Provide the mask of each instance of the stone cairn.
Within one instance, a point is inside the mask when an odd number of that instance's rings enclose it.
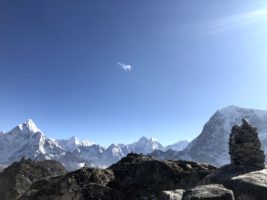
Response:
[[[262,169],[265,168],[265,157],[264,152],[265,151],[261,150],[261,145],[260,141],[258,137],[257,129],[249,124],[245,119],[242,119],[242,125],[240,126],[237,125],[233,126],[230,136],[229,145],[229,152],[231,160],[231,164],[235,165],[239,165],[250,166]]]

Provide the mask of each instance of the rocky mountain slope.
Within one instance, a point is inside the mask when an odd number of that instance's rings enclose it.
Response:
[[[68,173],[62,176],[49,178],[35,182],[31,187],[19,200],[33,200],[37,199],[41,200],[54,199],[62,200],[71,199],[77,200],[88,199],[117,200],[136,199],[161,199],[162,191],[179,188],[186,189],[196,186],[201,180],[216,169],[216,168],[210,165],[193,162],[179,161],[161,161],[151,157],[135,154],[128,154],[127,157],[122,158],[121,160],[107,169],[91,168],[87,168],[85,167],[73,172]]]
[[[27,190],[33,182],[42,179],[46,177],[56,176],[65,174],[66,172],[65,168],[59,163],[55,161],[48,160],[42,161],[35,161],[23,159],[19,162],[15,162],[10,166],[4,169],[4,170],[0,175],[0,194],[1,200],[12,200],[17,198]]]
[[[161,159],[180,159],[191,160],[208,163],[220,166],[223,165],[228,164],[230,160],[228,153],[229,151],[228,145],[229,135],[230,135],[232,126],[240,123],[243,118],[248,120],[253,126],[257,127],[259,133],[259,137],[261,141],[263,149],[267,152],[267,111],[258,110],[242,108],[235,106],[230,106],[217,111],[209,120],[205,125],[200,135],[193,140],[184,150],[179,152],[173,151],[169,151],[163,152],[158,150],[154,151],[151,155],[157,157]]]
[[[184,150],[188,145],[189,143],[190,142],[186,140],[182,140],[178,142],[171,145],[169,145],[163,148],[163,151],[173,150],[176,151],[180,151]]]
[[[84,167],[78,170],[56,177],[50,177],[34,182],[30,187],[18,200],[57,200],[84,200],[88,199],[97,200],[138,200],[142,199],[153,200],[255,200],[267,199],[267,169],[258,170],[258,168],[247,166],[241,166],[227,165],[217,169],[213,166],[196,162],[182,161],[163,161],[147,156],[135,154],[129,154],[118,162],[107,169],[92,168]]]
[[[1,132],[0,137],[0,164],[5,165],[9,165],[14,162],[19,160],[23,157],[30,158],[36,160],[56,160],[60,162],[69,170],[75,170],[85,165],[96,166],[104,168],[116,162],[129,153],[133,152],[146,154],[150,153],[156,149],[160,149],[164,150],[164,147],[158,142],[155,139],[143,137],[136,142],[127,145],[123,144],[113,144],[106,148],[100,146],[89,141],[80,141],[77,137],[72,137],[67,140],[54,140],[46,137],[42,131],[38,129],[32,120],[29,120],[19,125],[10,131],[6,133]],[[184,148],[187,143],[183,142],[170,146],[165,148]]]

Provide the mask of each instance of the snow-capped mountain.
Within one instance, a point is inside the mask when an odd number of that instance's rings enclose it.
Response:
[[[58,146],[51,140],[44,135],[36,126],[32,120],[29,120],[24,123],[19,125],[10,131],[4,134],[0,135],[0,164],[9,164],[22,158],[22,157],[26,157],[38,159],[54,159],[59,156],[63,153],[62,149]]]
[[[79,150],[79,147],[86,147],[90,146],[94,144],[95,143],[88,140],[85,140],[81,141],[76,137],[74,136],[66,140],[60,139],[62,140],[55,140],[55,144],[56,143],[65,150],[68,151],[72,152],[76,150],[80,151]]]
[[[178,152],[168,151],[170,152],[154,151],[151,155],[158,157],[161,159],[178,159],[191,160],[209,163],[217,165],[222,165],[230,163],[228,144],[230,132],[233,125],[240,124],[242,119],[243,118],[247,119],[253,126],[257,127],[262,146],[265,152],[267,152],[267,111],[243,108],[235,106],[229,106],[217,111],[209,120],[205,125],[200,135],[193,140],[183,151]]]
[[[232,126],[241,122],[242,118],[246,119],[254,126],[258,128],[259,136],[264,150],[267,152],[267,111],[242,108],[234,106],[230,106],[217,111],[209,120],[205,125],[200,135],[187,145],[188,142],[183,141],[164,147],[154,139],[150,138],[142,137],[138,141],[131,144],[113,144],[106,148],[100,146],[89,141],[81,141],[75,137],[65,140],[54,140],[46,137],[36,126],[31,119],[19,125],[7,133],[0,132],[0,164],[7,165],[19,160],[23,157],[39,160],[44,159],[51,159],[59,161],[67,168],[71,170],[79,168],[85,164],[92,166],[106,167],[116,162],[131,152],[149,154],[164,159],[178,159],[191,160],[210,163],[217,165],[223,165],[230,162],[228,152],[228,141]]]
[[[152,138],[149,139],[145,137],[141,137],[138,141],[129,145],[127,145],[127,150],[128,148],[129,152],[141,153],[146,154],[150,153],[156,149],[163,149],[163,147],[156,139]]]
[[[23,157],[35,159],[35,160],[50,159],[60,161],[67,169],[71,170],[79,168],[85,164],[92,166],[106,167],[116,162],[131,152],[147,154],[157,149],[164,150],[164,147],[154,139],[150,138],[142,137],[138,141],[131,144],[112,144],[107,149],[90,141],[81,141],[75,137],[65,140],[56,140],[46,137],[42,131],[38,129],[33,120],[28,120],[24,123],[20,124],[10,131],[6,133],[1,132],[0,137],[0,164],[8,165],[19,160]]]

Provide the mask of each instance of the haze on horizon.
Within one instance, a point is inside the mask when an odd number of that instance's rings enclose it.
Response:
[[[199,134],[204,124],[215,111],[223,107],[230,105],[267,110],[267,95],[266,91],[267,79],[267,1],[261,0],[233,1],[229,0],[221,1],[204,0],[200,1],[189,0],[173,1],[113,1],[108,0],[100,1],[55,1],[51,0],[43,1],[37,0],[15,1],[3,0],[0,4],[0,129],[7,131],[31,117],[40,129],[50,138],[68,138],[74,135],[81,139],[87,139],[103,145],[114,143],[131,143],[143,136],[156,138],[164,145],[171,144],[183,139],[191,140]]]

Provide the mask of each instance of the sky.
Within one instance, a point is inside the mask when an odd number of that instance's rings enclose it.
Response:
[[[81,139],[87,139],[106,146],[112,143],[131,143],[143,136],[155,138],[164,145],[171,144],[183,139],[192,140],[200,133],[204,125],[215,111],[230,105],[267,110],[267,0],[226,0],[222,1],[206,0],[155,0],[81,0],[77,1],[65,0],[25,0],[21,1],[0,0],[0,130],[8,131],[15,126],[31,118],[48,137],[65,139],[74,135]]]

